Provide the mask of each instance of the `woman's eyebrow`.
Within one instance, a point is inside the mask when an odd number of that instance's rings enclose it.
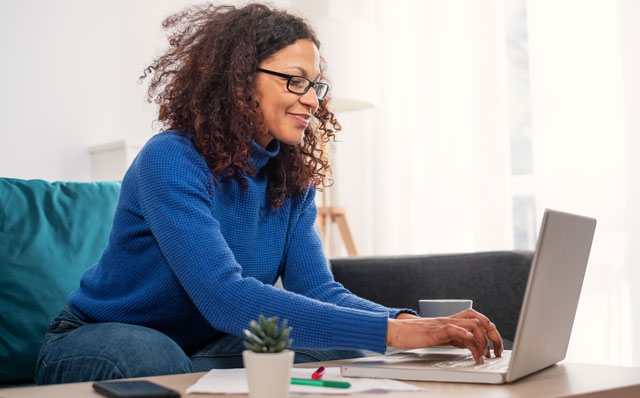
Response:
[[[305,69],[299,66],[291,66],[284,69],[294,69],[298,70],[303,77],[309,77]],[[315,77],[314,81],[320,78],[321,77],[321,73],[317,73],[319,74]]]

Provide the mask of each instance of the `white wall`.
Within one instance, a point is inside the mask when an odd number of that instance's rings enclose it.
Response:
[[[165,37],[161,29],[161,21],[170,14],[193,2],[181,0],[141,1],[109,0],[63,0],[51,1],[22,0],[0,2],[0,74],[2,80],[0,92],[0,176],[31,179],[90,181],[89,147],[123,139],[135,144],[144,143],[160,126],[152,124],[156,113],[155,106],[146,102],[146,85],[138,84],[138,77],[165,45]]]

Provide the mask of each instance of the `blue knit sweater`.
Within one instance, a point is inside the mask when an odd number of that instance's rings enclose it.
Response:
[[[254,142],[251,151],[251,162],[259,169],[255,177],[247,178],[248,189],[244,190],[233,180],[216,185],[202,156],[195,150],[189,138],[173,130],[155,135],[143,148],[125,175],[107,247],[98,263],[83,274],[79,289],[71,294],[68,300],[71,310],[80,317],[92,322],[120,322],[142,325],[162,331],[186,349],[204,344],[218,331],[240,336],[251,320],[262,314],[290,320],[294,348],[335,349],[367,349],[384,353],[388,317],[395,317],[400,310],[387,308],[355,296],[332,279],[314,223],[316,217],[315,192],[312,188],[286,201],[280,209],[273,210],[266,195],[267,173],[262,167],[278,153],[280,144],[275,139],[266,151]],[[272,287],[281,275],[285,290]]]

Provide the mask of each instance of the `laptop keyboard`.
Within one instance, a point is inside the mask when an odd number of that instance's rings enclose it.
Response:
[[[484,358],[484,364],[476,364],[471,355],[466,358],[447,361],[429,362],[429,366],[440,368],[464,368],[469,370],[486,371],[488,370],[493,371],[502,371],[507,372],[511,355],[511,351],[504,351],[501,357]]]

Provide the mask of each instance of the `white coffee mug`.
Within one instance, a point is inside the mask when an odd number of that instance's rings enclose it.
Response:
[[[469,299],[423,299],[419,301],[419,312],[421,317],[427,317],[431,318],[436,317],[444,317],[456,314],[467,309],[472,308],[473,301]]]

